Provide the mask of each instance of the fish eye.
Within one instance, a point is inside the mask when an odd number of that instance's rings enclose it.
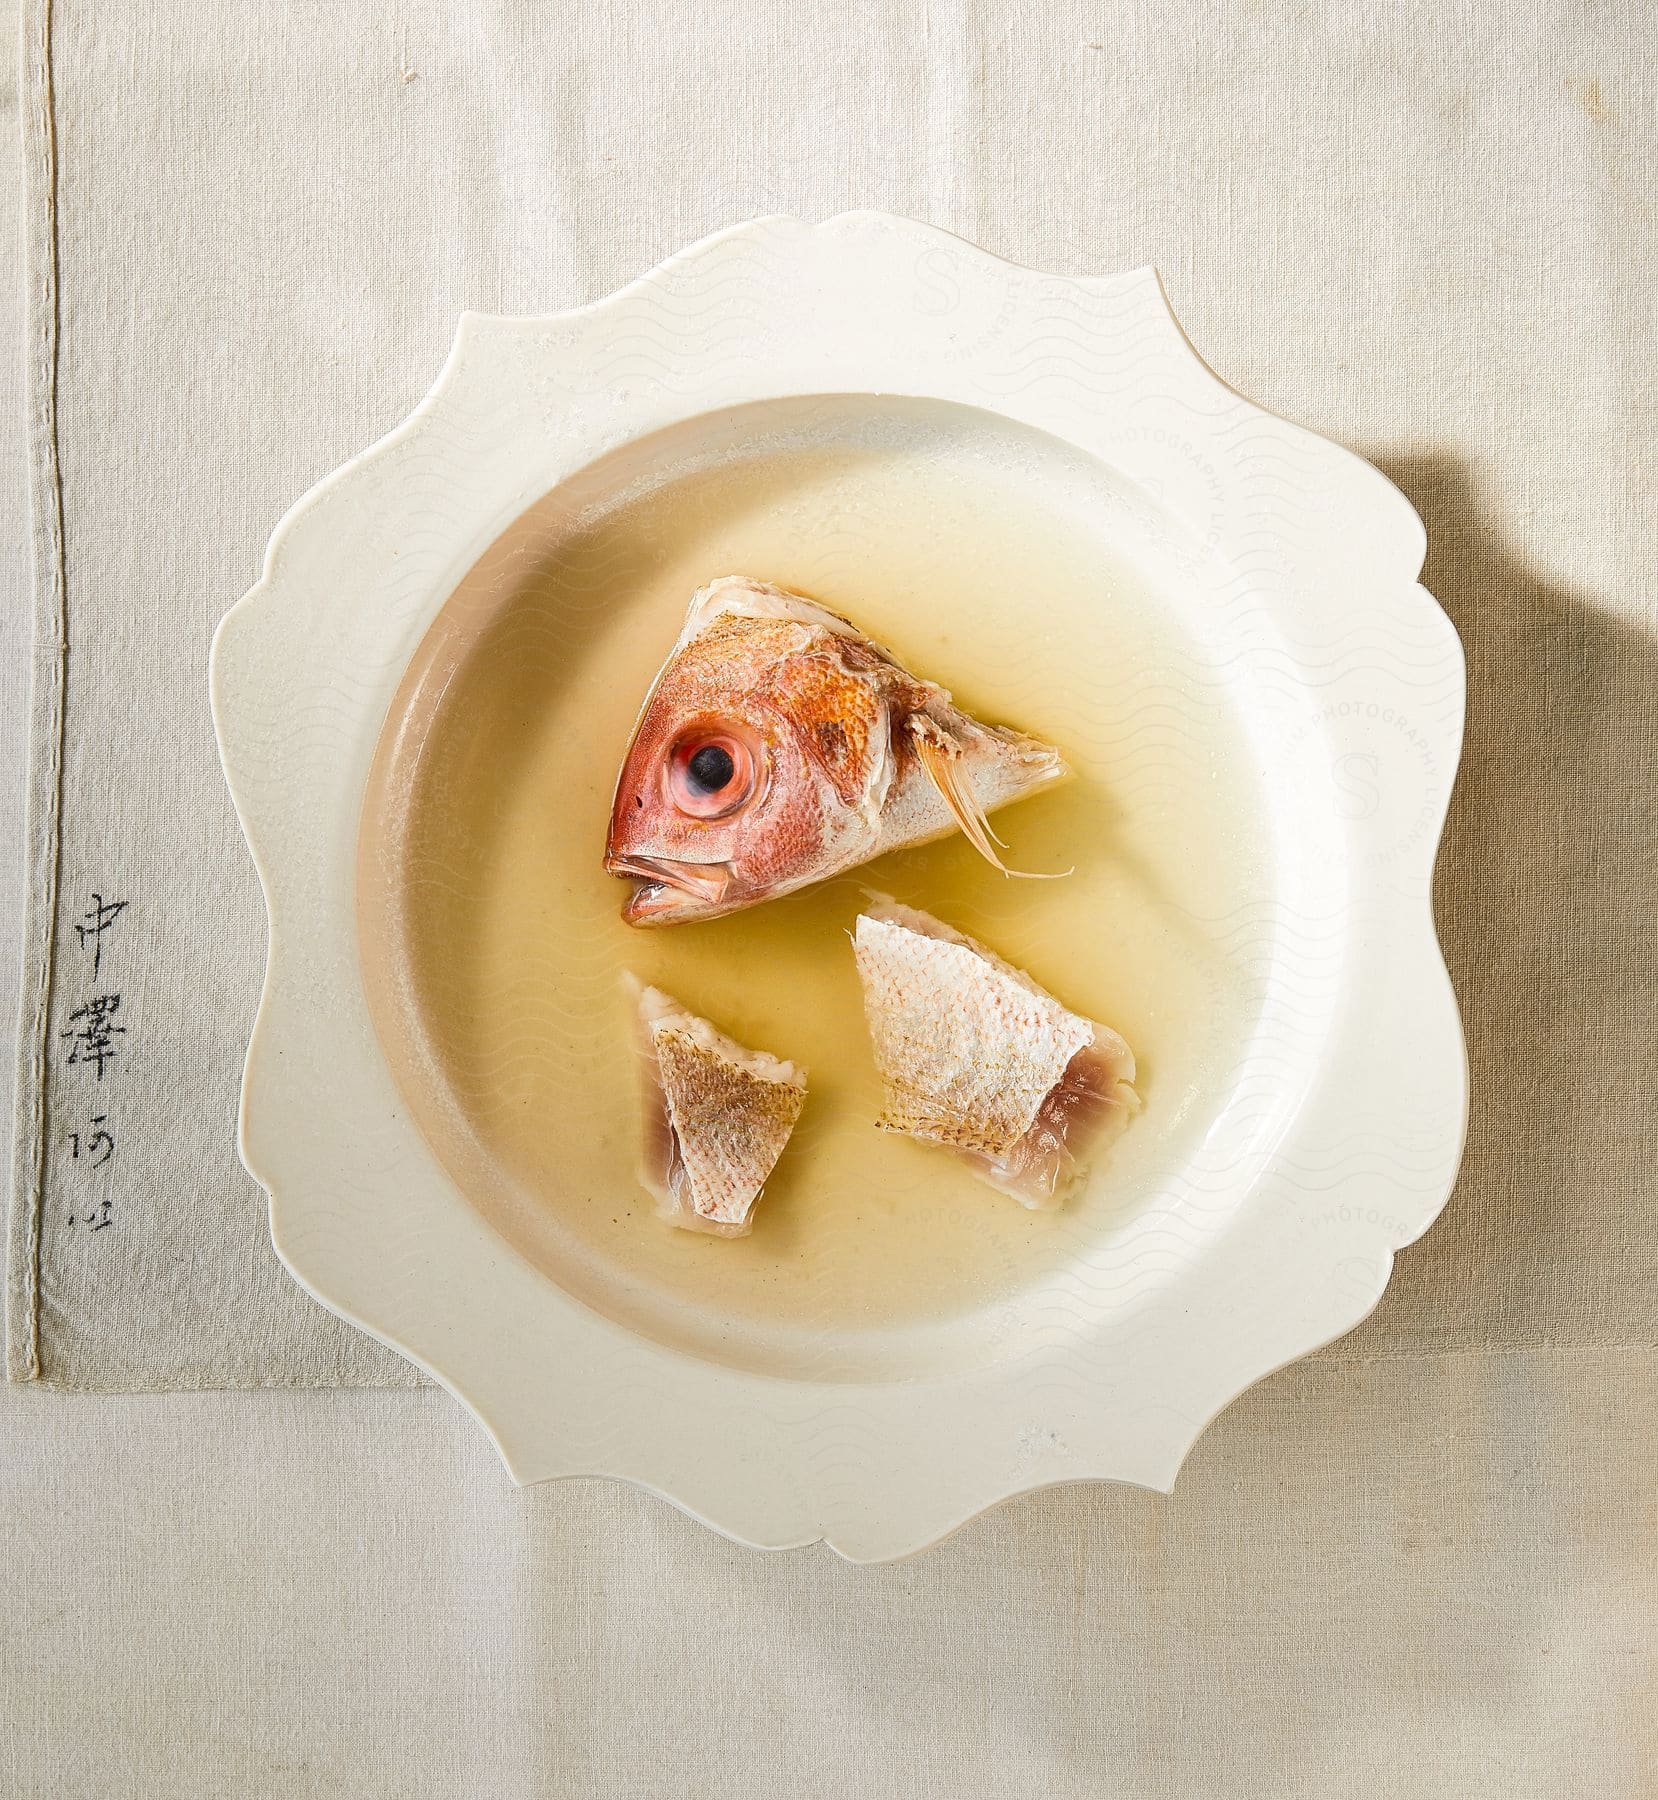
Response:
[[[686,771],[688,784],[696,791],[707,794],[717,794],[730,784],[734,777],[735,761],[729,749],[718,741],[700,745],[687,760]]]
[[[670,753],[667,771],[668,793],[678,810],[692,817],[710,819],[731,813],[748,801],[755,787],[756,757],[747,744],[733,733],[716,729],[699,729],[682,736]]]

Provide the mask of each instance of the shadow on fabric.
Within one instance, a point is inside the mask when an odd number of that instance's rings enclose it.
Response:
[[[1658,641],[1533,573],[1513,555],[1455,458],[1377,454],[1372,459],[1406,494],[1426,522],[1429,546],[1422,580],[1453,620],[1466,648],[1469,687],[1467,740],[1436,874],[1435,903],[1444,949],[1465,1019],[1471,1064],[1472,1115],[1461,1179],[1442,1217],[1420,1244],[1403,1253],[1378,1313],[1329,1352],[1335,1357],[1494,1347],[1652,1345],[1658,1310],[1658,1161],[1651,1153],[1652,1096],[1658,1092],[1658,940],[1651,909],[1658,854]]]

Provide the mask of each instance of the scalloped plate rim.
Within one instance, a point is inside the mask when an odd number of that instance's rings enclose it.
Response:
[[[321,1304],[414,1362],[477,1417],[514,1480],[520,1483],[590,1478],[616,1479],[656,1495],[730,1540],[758,1550],[798,1549],[821,1543],[854,1563],[901,1560],[921,1553],[1003,1502],[1048,1488],[1105,1482],[1169,1493],[1192,1450],[1216,1417],[1256,1383],[1351,1332],[1373,1313],[1390,1283],[1396,1252],[1421,1239],[1448,1203],[1466,1142],[1469,1108],[1466,1038],[1433,913],[1431,872],[1439,853],[1465,729],[1464,710],[1442,733],[1447,772],[1416,861],[1431,874],[1419,919],[1410,933],[1419,963],[1415,974],[1442,987],[1445,1028],[1453,1034],[1462,1072],[1448,1172],[1433,1202],[1422,1204],[1409,1236],[1391,1245],[1383,1278],[1348,1315],[1235,1383],[1169,1446],[1164,1478],[1148,1480],[1088,1466],[1023,1479],[1010,1471],[988,1494],[910,1537],[890,1524],[867,1535],[887,1542],[875,1548],[844,1527],[769,1536],[736,1528],[682,1492],[671,1470],[649,1476],[592,1465],[534,1468],[492,1421],[490,1401],[447,1373],[410,1335],[375,1324],[370,1301],[330,1289],[329,1270],[307,1268],[286,1242],[282,1171],[257,1168],[249,1121],[257,1104],[258,1062],[280,981],[282,955],[277,931],[271,928],[258,1006],[250,1033],[238,1119],[238,1149],[249,1172],[268,1193],[273,1247],[289,1274]],[[260,842],[259,806],[244,797],[229,744],[227,682],[234,661],[236,628],[278,589],[283,552],[303,519],[322,499],[352,483],[373,462],[416,434],[437,409],[475,345],[495,329],[532,330],[575,323],[594,324],[654,288],[664,271],[686,268],[727,246],[777,228],[809,234],[870,228],[948,247],[972,263],[1026,276],[1040,274],[939,227],[859,208],[812,223],[780,212],[726,226],[685,246],[618,289],[581,305],[534,316],[467,310],[459,316],[452,344],[429,390],[400,422],[310,487],[282,514],[266,546],[259,577],[219,621],[210,651],[210,695],[221,762],[261,886],[269,926],[276,875]],[[1146,264],[1108,275],[1040,277],[1094,294],[1148,283],[1196,368],[1214,388],[1254,414],[1273,420],[1326,455],[1360,466],[1397,499],[1397,517],[1413,525],[1411,585],[1426,617],[1443,625],[1440,652],[1466,695],[1465,658],[1456,628],[1419,580],[1426,553],[1426,530],[1410,502],[1383,472],[1348,447],[1244,396],[1211,367],[1184,331],[1156,267]],[[845,387],[826,392],[894,391]]]

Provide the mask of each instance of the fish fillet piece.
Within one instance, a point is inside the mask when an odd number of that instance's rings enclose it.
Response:
[[[795,1126],[806,1097],[806,1072],[793,1063],[740,1045],[659,989],[636,986],[644,1063],[646,1128],[642,1180],[658,1201],[658,1214],[681,1228],[727,1237],[746,1236],[752,1229],[752,1211]]]
[[[930,914],[879,897],[856,919],[854,948],[875,1060],[885,1091],[879,1127],[949,1148],[993,1186],[1031,1208],[1055,1208],[1081,1171],[1081,1156],[1112,1128],[1122,1128],[1140,1107],[1132,1050],[1115,1031],[1069,1011],[1022,971]]]

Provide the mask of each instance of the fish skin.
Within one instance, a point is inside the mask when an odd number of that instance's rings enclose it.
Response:
[[[649,925],[715,918],[831,877],[882,854],[949,835],[961,826],[961,808],[979,816],[1061,780],[1068,772],[1057,749],[1023,733],[977,721],[957,707],[943,688],[913,675],[850,623],[807,598],[743,576],[714,580],[693,597],[683,629],[644,702],[618,777],[604,855],[606,871],[636,882],[623,911],[630,924]],[[757,774],[750,798],[725,816],[691,817],[676,800],[669,774],[677,748],[713,732],[736,738],[751,751]],[[954,811],[928,761],[960,789]]]
[[[854,951],[884,1102],[877,1126],[952,1150],[993,1186],[1031,1208],[1055,1208],[1081,1173],[1081,1157],[1110,1124],[1123,1125],[1140,1107],[1133,1053],[1117,1032],[1071,1012],[1031,978],[980,943],[926,913],[877,895],[855,922]]]
[[[752,1230],[754,1209],[799,1117],[806,1098],[806,1072],[795,1064],[742,1046],[663,991],[634,983],[644,1065],[645,1145],[640,1177],[657,1202],[659,1216],[684,1229],[726,1237],[747,1236]]]

